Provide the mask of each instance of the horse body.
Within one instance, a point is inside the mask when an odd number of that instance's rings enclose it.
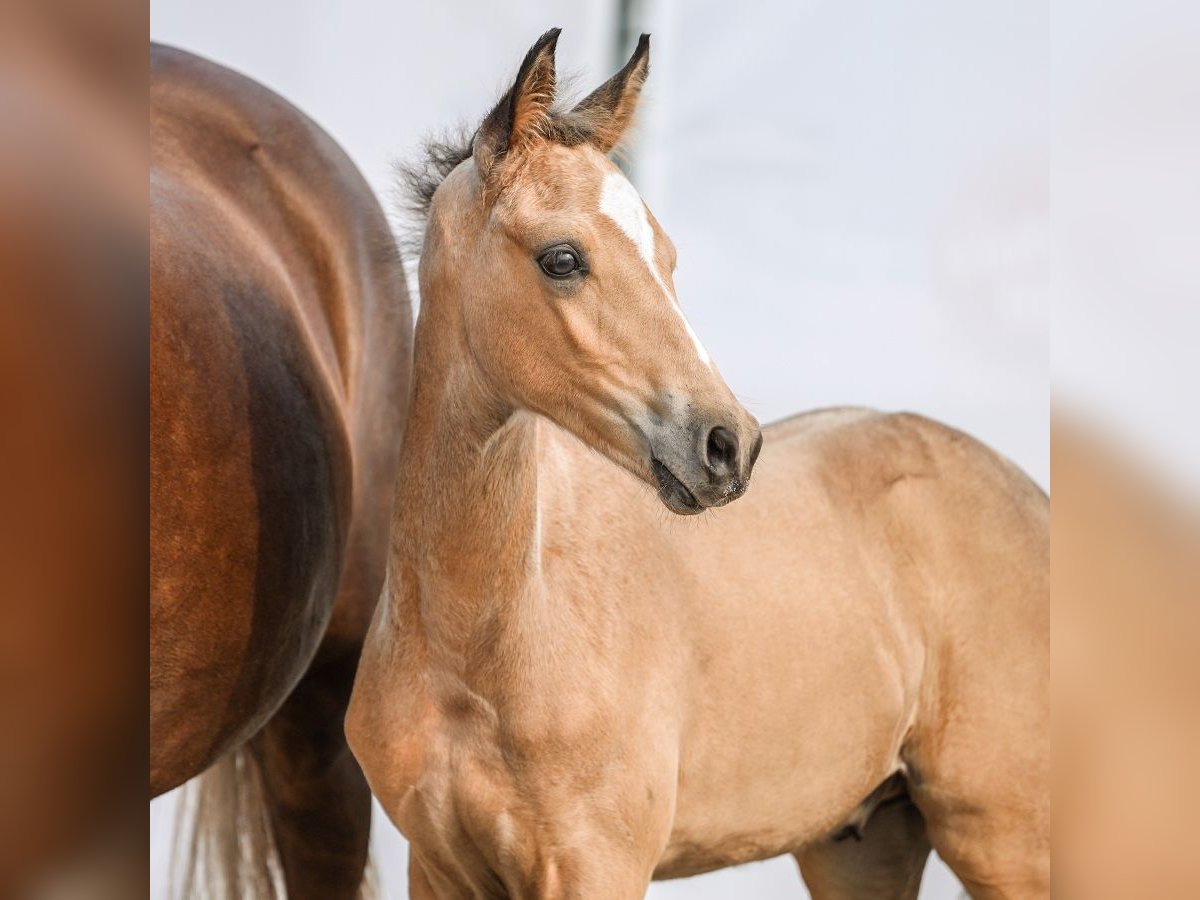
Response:
[[[384,809],[409,840],[412,897],[641,897],[650,881],[793,852],[814,897],[915,897],[931,844],[978,898],[1048,895],[1048,504],[1024,474],[972,439],[921,417],[847,409],[816,413],[761,430],[730,392],[685,322],[671,287],[674,248],[605,154],[626,126],[648,67],[644,38],[626,68],[569,112],[552,111],[554,31],[532,47],[513,85],[433,194],[420,273],[423,303],[415,339],[414,392],[397,490],[397,515],[387,581],[364,649],[346,722],[349,741]]]
[[[286,102],[249,80],[183,52],[155,46],[151,59],[151,510],[151,794],[176,786],[252,740],[287,878],[294,895],[352,896],[362,872],[370,800],[338,728],[359,651],[382,578],[398,445],[407,395],[411,317],[398,254],[379,204],[349,159],[320,129]],[[349,844],[344,870],[324,881],[330,863],[310,859],[322,840]]]
[[[1045,853],[1045,706],[1007,708],[1006,697],[1036,694],[1045,687],[1047,511],[1043,496],[1009,465],[967,437],[919,417],[850,410],[812,414],[769,427],[751,493],[710,522],[666,521],[644,489],[549,422],[526,415],[502,427],[472,467],[443,459],[430,471],[406,471],[405,508],[451,510],[445,522],[398,523],[389,599],[364,660],[351,717],[352,739],[378,796],[411,841],[433,897],[506,895],[512,896],[639,896],[652,877],[677,877],[786,853],[797,853],[815,896],[907,896],[916,889],[929,847],[927,833],[978,897],[1017,869],[1025,880],[1012,897],[1041,883]],[[824,870],[864,872],[867,887],[823,890]],[[982,828],[1005,863],[977,853]],[[871,798],[897,772],[904,778],[892,793]],[[485,522],[509,526],[489,536]]]

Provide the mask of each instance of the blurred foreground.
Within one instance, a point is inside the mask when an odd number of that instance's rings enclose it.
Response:
[[[1060,420],[1053,432],[1052,475],[1054,482],[1052,678],[1055,773],[1054,819],[1056,885],[1064,897],[1192,897],[1200,895],[1200,860],[1193,805],[1200,794],[1200,520],[1193,499],[1147,475],[1114,441]]]
[[[4,4],[0,9],[0,897],[131,897],[145,884],[147,568],[147,293],[146,276],[145,11],[138,34],[112,4]]]
[[[1052,275],[1054,310],[1052,353],[1056,405],[1052,444],[1053,524],[1054,804],[1056,894],[1082,898],[1200,897],[1200,834],[1192,813],[1200,797],[1200,426],[1197,416],[1197,340],[1200,334],[1200,121],[1196,114],[1200,82],[1196,53],[1200,14],[1193,4],[1154,1],[1148,4],[1056,3],[1051,17],[1055,43]]]

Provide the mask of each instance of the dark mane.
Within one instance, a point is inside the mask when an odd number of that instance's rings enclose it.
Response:
[[[455,132],[425,140],[422,145],[420,158],[412,162],[397,162],[395,168],[402,188],[405,209],[422,219],[427,216],[435,192],[451,171],[471,156],[473,135],[463,128]]]
[[[472,151],[473,133],[464,127],[439,136],[427,138],[422,145],[419,157],[412,161],[398,160],[393,163],[397,181],[395,196],[396,207],[402,218],[398,231],[404,250],[414,258],[420,255],[423,243],[424,227],[435,192],[451,171],[471,156]]]

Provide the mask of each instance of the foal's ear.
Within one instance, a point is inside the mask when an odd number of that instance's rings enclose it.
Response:
[[[591,143],[602,152],[607,153],[617,145],[632,122],[641,90],[648,73],[649,59],[649,34],[642,34],[630,59],[620,71],[581,101],[572,112],[589,119],[592,132]]]
[[[486,181],[491,176],[504,156],[545,131],[556,90],[555,49],[561,28],[554,28],[542,35],[529,50],[521,65],[513,85],[483,121],[474,138],[472,151],[476,164]]]

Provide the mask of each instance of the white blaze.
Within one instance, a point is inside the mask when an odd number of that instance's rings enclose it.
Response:
[[[634,244],[656,282],[662,290],[668,302],[680,318],[701,360],[707,365],[711,365],[710,357],[684,315],[680,306],[658,271],[656,263],[654,230],[649,221],[645,205],[634,187],[620,171],[612,171],[606,175],[601,191],[599,208],[602,213],[611,219]]]

